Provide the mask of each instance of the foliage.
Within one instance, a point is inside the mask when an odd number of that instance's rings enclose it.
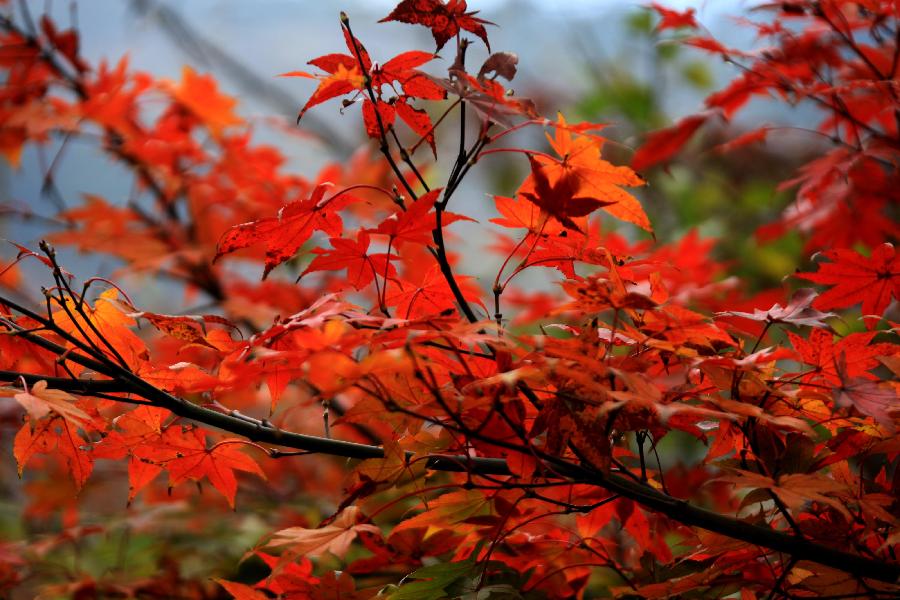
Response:
[[[709,110],[649,135],[628,166],[607,161],[599,124],[538,117],[534,103],[505,88],[516,73],[516,56],[489,49],[487,24],[461,0],[403,1],[384,19],[428,27],[439,49],[455,39],[455,59],[440,76],[419,69],[437,58],[430,49],[405,52],[384,62],[371,58],[343,13],[339,19],[344,51],[311,59],[319,85],[300,112],[341,97],[344,109],[360,103],[365,132],[376,145],[310,179],[287,173],[278,150],[252,143],[249,128],[211,77],[186,69],[177,84],[116,64],[87,65],[78,53],[78,33],[6,8],[0,18],[0,63],[6,76],[0,99],[0,150],[16,166],[26,145],[89,137],[134,174],[136,196],[122,203],[92,195],[58,215],[68,225],[33,250],[13,244],[1,275],[0,393],[15,410],[3,412],[33,524],[61,514],[60,522],[0,544],[0,591],[54,597],[414,598],[725,597],[891,597],[900,591],[898,346],[892,314],[900,289],[894,216],[898,191],[900,8],[895,2],[793,0],[765,7],[771,21],[749,24],[774,43],[760,54],[734,50],[702,34],[681,40],[739,65],[741,76],[706,101]],[[790,280],[793,288],[752,296],[711,253],[713,242],[691,234],[675,242],[658,241],[636,193],[663,163],[716,117],[732,118],[753,95],[818,105],[824,118],[816,130],[831,143],[784,186],[798,188],[792,206],[758,235],[776,237],[796,229],[821,261]],[[529,172],[512,196],[496,195],[496,275],[488,297],[475,279],[460,274],[447,227],[470,218],[458,192],[466,174],[501,155],[516,157]],[[63,267],[52,244],[114,256],[126,274],[177,283],[187,302],[201,295],[208,308],[173,314],[152,313],[112,280],[92,276],[81,283]],[[128,509],[117,525],[81,522],[86,503],[127,488]],[[121,531],[114,567],[78,560],[53,573],[69,546],[101,558],[115,531]],[[205,540],[224,537],[229,551],[214,572],[195,569]],[[693,15],[657,6],[657,31],[698,29]],[[544,128],[549,149],[505,145],[516,130]],[[516,286],[521,273],[541,268],[556,275],[553,291]],[[38,284],[20,267],[30,260],[49,273],[41,302],[27,301]],[[774,139],[765,126],[727,143],[725,151]],[[672,439],[690,440],[694,457],[668,461],[665,449]],[[456,136],[459,151],[447,161],[437,155],[436,136]],[[489,54],[476,71],[466,31],[479,37]],[[601,227],[601,218],[629,224],[630,238]],[[433,159],[415,157],[425,143]]]

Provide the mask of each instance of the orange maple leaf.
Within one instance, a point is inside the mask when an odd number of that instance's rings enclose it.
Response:
[[[182,80],[178,86],[168,86],[170,92],[175,99],[203,122],[215,136],[219,136],[225,128],[243,122],[232,112],[238,101],[220,92],[213,77],[208,75],[198,75],[190,66],[184,66],[182,74]]]
[[[94,460],[90,453],[85,450],[87,443],[79,434],[75,425],[62,418],[52,418],[34,423],[28,422],[19,431],[15,437],[13,447],[14,453],[18,466],[18,472],[20,476],[31,457],[36,454],[56,454],[64,460],[69,474],[74,482],[76,489],[81,489],[92,472]]]
[[[517,192],[533,202],[569,228],[576,228],[570,218],[584,216],[601,207],[613,216],[632,223],[649,232],[653,231],[646,214],[637,199],[621,187],[643,186],[646,182],[629,167],[615,166],[601,158],[602,139],[595,135],[573,133],[573,127],[568,126],[563,116],[559,115],[555,137],[547,136],[553,150],[560,158],[559,162],[548,156],[529,156],[532,172]]]
[[[118,300],[118,291],[112,287],[101,294],[92,307],[85,302],[81,304],[84,316],[75,311],[75,302],[69,298],[65,300],[67,307],[56,310],[53,314],[54,321],[63,330],[114,358],[120,357],[132,368],[142,366],[148,358],[147,349],[143,342],[131,329],[136,323],[126,313],[130,308],[120,304]]]

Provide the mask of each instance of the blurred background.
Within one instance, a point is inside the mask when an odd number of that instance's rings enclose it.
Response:
[[[342,112],[337,100],[315,107],[295,126],[296,113],[315,88],[315,80],[277,77],[280,73],[307,68],[306,61],[328,52],[345,52],[338,19],[340,9],[350,14],[355,32],[378,61],[408,50],[435,47],[427,28],[379,22],[395,4],[386,0],[330,2],[267,0],[248,2],[237,0],[131,0],[116,2],[93,0],[81,2],[25,2],[36,15],[47,9],[61,26],[75,25],[81,33],[82,53],[90,64],[127,58],[132,68],[177,81],[184,65],[215,76],[223,90],[239,99],[238,111],[254,126],[254,140],[278,146],[293,171],[312,178],[326,162],[345,160],[364,140],[356,105]],[[501,25],[488,28],[493,51],[512,51],[519,56],[519,73],[511,86],[518,95],[534,99],[541,114],[552,118],[559,109],[570,120],[608,123],[606,157],[616,164],[627,163],[645,133],[702,109],[703,97],[726,84],[738,70],[701,52],[674,44],[668,31],[662,40],[654,30],[656,18],[643,2],[620,0],[488,0],[468,3],[481,17]],[[786,131],[776,150],[761,145],[724,157],[708,151],[718,142],[760,124],[810,125],[812,116],[773,102],[756,101],[732,123],[706,128],[706,140],[692,144],[672,167],[650,178],[650,187],[637,191],[661,241],[675,241],[696,227],[701,237],[718,237],[717,257],[736,261],[753,256],[743,274],[754,288],[772,287],[794,263],[800,245],[789,236],[774,247],[760,247],[750,234],[758,224],[770,220],[787,201],[774,190],[819,142],[815,137]],[[94,193],[124,204],[131,186],[130,176],[89,144],[78,142],[57,158],[52,145],[41,154],[33,148],[26,150],[19,170],[0,165],[0,235],[31,246],[56,223],[46,219],[64,205],[78,204],[82,193]],[[479,248],[468,240],[496,213],[488,194],[512,194],[526,173],[527,164],[520,156],[500,155],[472,170],[456,207],[482,222],[455,226],[464,267],[485,282],[493,277],[492,269],[476,259]],[[751,29],[739,26],[740,20],[754,17],[752,3],[728,0],[707,1],[679,0],[665,5],[682,10],[693,7],[702,26],[725,44],[744,49],[759,48]],[[63,256],[78,277],[114,273],[116,266],[107,257]],[[543,148],[539,127],[524,131],[516,143]],[[470,64],[480,64],[487,52],[480,42],[470,49]],[[142,301],[161,310],[167,296],[162,290]],[[453,150],[439,151],[439,170],[450,168]],[[48,164],[54,164],[52,189],[44,179]],[[641,237],[632,227],[622,226],[626,236]],[[454,136],[443,136],[444,144],[455,145]],[[441,67],[437,61],[428,66],[438,75]]]

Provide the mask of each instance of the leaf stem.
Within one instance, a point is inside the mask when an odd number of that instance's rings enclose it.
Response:
[[[372,80],[365,67],[358,41],[352,33],[349,18],[342,14],[341,22],[351,41],[360,69],[363,73],[363,80],[369,98],[373,105],[373,109],[380,134],[380,142],[379,149],[385,157],[394,173],[413,200],[418,198],[412,187],[400,170],[390,151],[386,128],[383,122],[378,106],[378,101],[372,85]]]

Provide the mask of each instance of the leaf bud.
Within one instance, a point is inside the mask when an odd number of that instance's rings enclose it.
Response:
[[[39,249],[49,256],[51,258],[55,256],[55,249],[45,240],[41,240],[39,243]]]

